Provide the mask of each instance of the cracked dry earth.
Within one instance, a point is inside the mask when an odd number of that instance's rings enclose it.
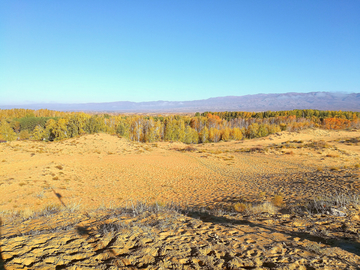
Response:
[[[2,218],[0,245],[2,263],[6,269],[360,269],[360,208],[356,205],[349,205],[344,211],[347,215],[343,217],[292,210],[305,201],[326,194],[359,194],[360,184],[358,167],[360,148],[357,143],[360,132],[326,132],[318,130],[295,133],[284,133],[254,140],[213,144],[196,145],[192,150],[183,144],[166,142],[150,144],[134,143],[105,134],[89,135],[61,142],[13,142],[0,145],[0,207]],[[295,139],[302,140],[306,143],[325,139],[330,146],[325,149],[293,149],[291,155],[277,151],[266,153],[246,153],[238,151],[245,147],[265,147]],[[285,204],[272,214],[262,212],[254,214],[235,212],[233,206],[238,202],[257,205],[269,201],[277,194],[283,195]],[[179,205],[176,209],[161,206],[168,203]],[[136,201],[146,202],[148,206],[134,206]],[[158,206],[150,207],[154,202],[159,202]]]

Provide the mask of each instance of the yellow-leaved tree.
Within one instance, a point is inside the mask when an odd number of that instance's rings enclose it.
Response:
[[[43,128],[39,125],[37,125],[33,131],[32,134],[32,139],[37,140],[42,140],[45,136],[45,132],[44,128]]]
[[[16,133],[14,131],[11,127],[9,123],[7,121],[3,120],[2,119],[0,126],[0,139],[8,141],[12,141],[16,139],[17,137]]]

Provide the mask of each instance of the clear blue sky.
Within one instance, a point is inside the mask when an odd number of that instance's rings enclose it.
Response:
[[[192,0],[96,1],[64,0],[44,1],[12,0],[0,2],[0,104],[14,104],[56,102],[60,103],[130,101],[179,100],[205,99],[209,97],[266,93],[329,91],[360,92],[360,1],[332,0],[317,1],[311,0],[291,1],[241,0],[229,1]]]

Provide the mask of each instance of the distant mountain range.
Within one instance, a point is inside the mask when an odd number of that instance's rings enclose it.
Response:
[[[345,94],[345,93],[322,92],[296,93],[271,94],[261,94],[238,96],[234,96],[216,97],[202,100],[184,101],[163,101],[141,102],[134,102],[124,101],[100,103],[59,104],[54,103],[44,104],[11,105],[0,105],[0,109],[24,108],[29,109],[47,109],[61,111],[81,111],[112,112],[132,112],[136,113],[145,112],[175,112],[179,113],[184,112],[224,111],[272,111],[300,109],[337,110],[356,111],[360,111],[360,93]]]

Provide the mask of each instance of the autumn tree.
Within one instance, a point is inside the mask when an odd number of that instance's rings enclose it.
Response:
[[[22,130],[19,134],[20,141],[21,140],[26,140],[30,138],[30,133],[26,130]]]
[[[205,143],[208,141],[209,133],[209,131],[207,127],[205,126],[204,126],[199,135],[199,138],[200,142]]]
[[[195,143],[193,144],[195,144],[199,142],[199,136],[197,131],[193,129],[189,126],[187,126],[185,130],[185,134],[183,142],[189,144]]]
[[[119,135],[123,137],[128,138],[130,137],[130,122],[126,119],[122,119],[120,118],[116,125],[116,133]]]
[[[42,140],[46,137],[46,133],[44,128],[39,125],[35,127],[32,133],[32,138],[35,140]]]
[[[45,126],[45,130],[44,130],[42,135],[43,139],[47,140],[52,141],[55,139],[55,135],[54,130],[56,125],[56,121],[53,119],[49,119],[46,124]]]
[[[231,137],[230,136],[231,132],[230,128],[226,127],[228,128],[226,128],[223,130],[222,131],[221,136],[221,140],[224,141],[229,141]]]
[[[220,140],[221,136],[221,131],[215,128],[210,128],[209,133],[209,141],[214,142],[218,142]]]
[[[16,133],[14,131],[11,127],[9,123],[7,121],[3,120],[0,125],[0,137],[2,140],[11,141],[15,140],[17,137]]]
[[[75,113],[77,114],[69,115],[66,117],[67,121],[67,136],[70,138],[78,136],[82,134],[85,134],[86,132],[87,127],[86,127],[88,122],[90,118],[90,115],[83,113]]]
[[[230,138],[234,140],[241,140],[243,138],[243,134],[240,128],[233,128],[230,133]]]
[[[63,118],[60,118],[56,123],[52,131],[55,137],[53,138],[56,140],[62,140],[68,138],[67,129],[67,123],[68,123],[67,119]]]
[[[135,117],[132,121],[130,127],[130,139],[134,140],[135,141],[139,142],[143,140],[143,119],[140,117]]]

